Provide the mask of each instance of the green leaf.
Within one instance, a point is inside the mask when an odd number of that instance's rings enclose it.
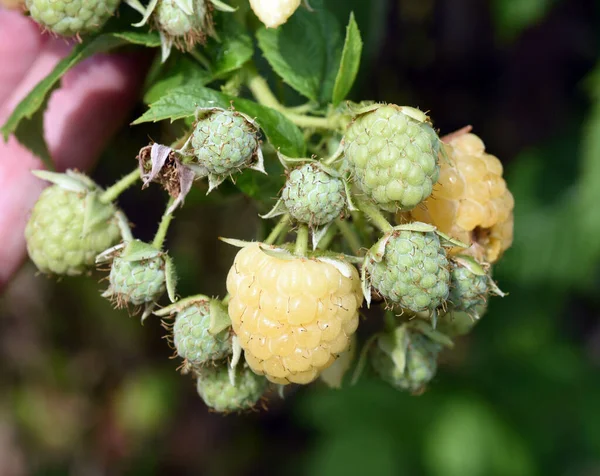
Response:
[[[361,37],[360,32],[353,13],[351,13],[349,22],[346,31],[346,36],[340,65],[334,85],[332,103],[336,105],[344,99],[349,93],[356,78],[359,69],[363,43]]]
[[[129,43],[148,47],[153,48],[160,47],[161,44],[160,37],[156,32],[123,31],[111,34],[116,38],[124,40]]]
[[[144,96],[144,103],[149,104],[154,103],[170,91],[187,84],[194,84],[202,86],[207,84],[214,79],[212,75],[197,62],[188,55],[171,54],[166,64],[160,64],[161,70],[156,74]]]
[[[302,157],[305,152],[305,143],[303,134],[298,127],[277,111],[249,100],[232,97],[198,85],[188,85],[174,89],[150,105],[150,109],[132,123],[139,124],[146,122],[157,122],[163,120],[175,120],[193,116],[198,108],[214,107],[227,108],[231,106],[255,119],[264,132],[271,144],[285,154],[294,157]]]
[[[225,22],[225,31],[219,33],[220,37],[220,42],[213,41],[206,47],[212,64],[211,72],[215,78],[220,78],[238,69],[251,59],[254,53],[251,37],[247,35],[238,23],[234,21]]]
[[[164,120],[171,120],[171,122],[188,117],[193,115],[198,108],[215,107],[227,108],[229,104],[226,96],[211,89],[203,87],[199,85],[186,85],[167,92],[166,94],[151,104],[146,112],[131,124],[135,125],[147,122],[158,122]]]
[[[276,29],[261,28],[256,34],[259,46],[268,62],[276,73],[288,84],[297,91],[312,100],[324,103],[331,99],[342,52],[342,42],[339,25],[335,17],[329,12],[323,8],[322,1],[311,3],[315,11],[311,12],[304,9],[298,10],[285,25]]]
[[[253,101],[245,99],[232,98],[232,104],[238,110],[254,118],[262,129],[273,147],[280,150],[284,154],[293,157],[304,157],[306,148],[304,137],[300,129],[282,114],[275,110],[257,103]]]
[[[133,37],[127,34],[115,33],[96,35],[75,46],[69,55],[57,64],[51,73],[38,83],[24,99],[19,103],[0,130],[5,140],[12,134],[26,147],[43,160],[47,167],[52,168],[52,161],[43,138],[43,113],[51,92],[59,86],[59,80],[75,65],[94,54],[108,51],[128,43]],[[138,36],[138,40],[142,37]]]

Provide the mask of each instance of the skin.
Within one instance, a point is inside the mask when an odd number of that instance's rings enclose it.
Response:
[[[44,119],[46,142],[58,171],[73,167],[83,171],[90,169],[111,137],[127,120],[130,112],[137,99],[147,64],[147,58],[141,58],[139,53],[135,56],[122,54],[96,55],[79,64],[62,78],[60,87],[51,96]],[[36,24],[18,12],[6,10],[0,6],[0,108],[0,124],[4,123],[16,105],[69,51],[71,44],[64,39],[42,34]],[[48,184],[34,177],[29,171],[43,168],[42,162],[11,137],[6,144],[0,137],[0,292],[26,258],[24,231],[30,211],[42,190]]]

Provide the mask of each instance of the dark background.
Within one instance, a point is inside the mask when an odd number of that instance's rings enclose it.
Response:
[[[463,0],[327,1],[344,25],[353,8],[365,41],[364,61],[353,99],[372,99],[416,106],[428,111],[443,134],[469,124],[504,163],[506,179],[516,199],[514,244],[495,269],[495,278],[509,297],[492,299],[489,312],[470,335],[458,340],[455,350],[442,356],[440,370],[425,395],[414,397],[395,391],[368,374],[355,386],[335,391],[319,383],[292,391],[285,399],[271,398],[268,411],[226,416],[208,413],[188,376],[180,376],[158,321],[151,318],[142,327],[124,311],[114,311],[98,294],[100,274],[87,279],[64,279],[58,282],[35,276],[34,267],[26,265],[0,301],[0,475],[43,474],[162,474],[243,475],[248,474],[492,476],[551,475],[600,476],[600,293],[600,74],[594,73],[599,56],[600,11],[593,0]],[[224,277],[236,251],[215,239],[217,234],[251,239],[258,233],[255,205],[238,195],[217,202],[194,192],[175,221],[168,240],[181,278],[179,294],[224,294]],[[94,176],[105,184],[131,169],[136,152],[158,130],[154,127],[125,130],[115,140]],[[121,201],[140,238],[150,239],[162,211],[163,196],[154,190],[128,192]]]

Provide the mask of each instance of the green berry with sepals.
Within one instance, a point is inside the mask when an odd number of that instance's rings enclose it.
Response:
[[[457,255],[450,261],[451,267],[451,282],[449,298],[449,302],[452,310],[463,311],[469,313],[476,319],[478,316],[476,309],[480,307],[484,307],[487,300],[488,294],[493,293],[504,297],[504,295],[495,284],[492,280],[489,274],[489,265],[482,264],[478,262],[472,257],[464,255]]]
[[[185,165],[193,170],[199,178],[208,176],[209,182],[209,193],[228,177],[240,172],[246,168],[253,169],[265,173],[264,162],[259,139],[259,129],[255,122],[248,116],[237,111],[218,108],[200,109],[196,113],[197,120],[190,138],[182,148],[183,153],[187,155],[184,160]]]
[[[369,106],[358,112],[354,120],[348,127],[343,139],[345,156],[358,189],[384,210],[393,212],[399,209],[409,210],[415,207],[429,196],[439,175],[438,154],[440,150],[440,139],[429,123],[429,119],[422,111],[409,107],[377,104]]]
[[[318,243],[334,220],[341,217],[347,209],[351,211],[355,209],[350,197],[348,183],[337,170],[317,160],[305,158],[289,158],[278,152],[278,156],[286,171],[287,178],[279,200],[271,211],[261,217],[266,219],[281,215],[288,215],[292,221],[309,226],[313,236],[313,247],[316,247]]]
[[[342,214],[346,206],[345,188],[342,179],[330,171],[326,171],[324,167],[317,163],[308,163],[292,170],[289,174],[282,192],[282,200],[290,214],[296,221],[314,226],[320,226],[329,223]]]
[[[197,392],[208,407],[215,411],[225,413],[247,410],[252,408],[259,402],[267,387],[267,381],[265,377],[257,375],[245,366],[231,371],[224,365],[206,365],[197,371]]]
[[[375,289],[385,300],[392,304],[396,304],[413,312],[435,311],[444,304],[448,297],[450,285],[450,267],[443,243],[440,239],[447,240],[446,236],[437,232],[434,226],[416,222],[391,228],[367,253],[363,265],[363,289],[368,303],[370,302],[371,288]],[[455,239],[450,243],[456,243]]]
[[[97,254],[118,242],[121,236],[119,226],[121,214],[113,204],[103,196],[103,190],[88,177],[71,169],[63,174],[44,171],[33,171],[34,175],[53,184],[42,192],[32,211],[25,230],[25,236],[29,256],[41,272],[60,275],[79,275],[92,268]]]
[[[114,302],[118,309],[129,305],[138,306],[145,305],[142,321],[149,315],[158,299],[167,291],[171,301],[174,301],[176,278],[174,267],[170,257],[153,245],[137,240],[130,240],[105,251],[96,258],[97,263],[112,260],[109,277],[109,287],[101,296],[109,298]]]
[[[31,16],[35,21],[53,33],[64,36],[76,36],[97,32],[115,12],[121,0],[26,0],[25,2]]]
[[[133,26],[141,27],[149,22],[159,32],[161,40],[162,59],[164,63],[168,58],[173,46],[184,51],[190,51],[199,44],[205,44],[208,36],[216,37],[212,16],[213,9],[229,12],[236,10],[219,0],[151,0],[146,7],[137,0],[125,0],[129,5],[143,15],[142,20]]]
[[[414,394],[420,394],[435,375],[437,370],[437,358],[443,347],[442,343],[412,327],[405,324],[377,337],[374,344],[370,350],[370,361],[375,371],[382,379],[398,389],[409,391]],[[448,343],[447,339],[441,342]]]
[[[198,295],[183,299],[154,313],[159,316],[165,316],[175,314],[175,321],[172,327],[172,339],[177,353],[185,362],[184,369],[197,368],[214,361],[224,359],[232,353],[231,334],[231,322],[226,308],[221,301]]]

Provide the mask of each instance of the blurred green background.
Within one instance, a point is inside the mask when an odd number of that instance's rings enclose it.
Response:
[[[189,376],[180,376],[158,320],[149,319],[143,327],[125,311],[114,311],[99,294],[101,276],[55,281],[36,276],[33,266],[26,265],[0,299],[0,476],[124,474],[235,475],[268,474],[326,476],[344,475],[513,476],[545,475],[600,476],[600,146],[600,50],[600,4],[592,0],[404,0],[398,1],[326,0],[344,25],[353,8],[365,41],[364,61],[353,99],[383,100],[427,109],[443,134],[470,124],[505,165],[506,178],[516,200],[515,243],[495,269],[495,277],[509,297],[492,299],[489,312],[470,335],[458,340],[456,350],[443,356],[438,374],[424,395],[414,397],[395,391],[367,373],[356,386],[332,391],[320,383],[291,391],[285,400],[272,397],[267,411],[225,417],[207,412]],[[207,199],[201,190],[193,192],[175,221],[168,240],[181,278],[179,294],[224,294],[224,277],[236,251],[215,239],[217,235],[254,239],[260,231],[253,203],[241,196],[220,192]],[[105,184],[131,169],[137,150],[160,132],[160,126],[128,129],[115,139],[93,177]],[[121,200],[141,239],[150,239],[162,211],[164,197],[155,189],[128,192]]]

